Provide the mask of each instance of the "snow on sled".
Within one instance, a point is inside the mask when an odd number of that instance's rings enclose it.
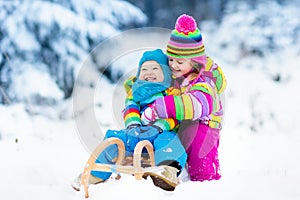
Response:
[[[167,165],[155,166],[155,160],[154,156],[153,147],[151,143],[147,140],[141,141],[135,146],[134,152],[132,157],[125,157],[125,145],[120,139],[112,137],[105,140],[100,143],[89,158],[81,175],[80,185],[84,187],[85,194],[85,198],[89,198],[88,187],[89,183],[89,179],[91,175],[91,171],[97,171],[117,173],[117,174],[121,173],[132,174],[138,181],[149,176],[152,178],[155,185],[161,187],[158,185],[164,184],[165,188],[163,189],[173,191],[180,181],[176,175],[178,170],[175,168]],[[118,156],[114,165],[107,164],[95,163],[98,156],[109,146],[115,144],[118,146]],[[148,157],[146,158],[142,156],[142,151],[145,147],[148,153]]]

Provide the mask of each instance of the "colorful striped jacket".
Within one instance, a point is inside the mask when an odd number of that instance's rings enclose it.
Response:
[[[227,85],[225,76],[221,68],[215,63],[214,62],[210,57],[207,57],[207,62],[205,68],[203,72],[203,75],[210,78],[214,83],[217,89],[218,94],[221,94],[225,89]]]
[[[184,80],[176,84],[180,87],[182,95],[178,96],[166,96],[155,100],[154,104],[154,108],[156,111],[159,118],[173,118],[179,120],[199,120],[213,128],[221,128],[221,124],[223,115],[223,110],[222,105],[219,94],[225,90],[226,86],[226,80],[224,74],[219,66],[209,57],[205,69],[202,75],[194,73],[190,73]]]
[[[141,111],[144,109],[140,103],[135,101],[132,94],[132,86],[136,79],[136,77],[134,76],[127,79],[124,83],[124,87],[127,94],[127,96],[125,100],[125,108],[123,112],[123,116],[125,124],[126,129],[127,128],[131,125],[140,125],[142,124],[140,114],[141,116]],[[165,119],[159,119],[155,121],[152,125],[155,125],[159,127],[163,130],[171,130],[177,127],[178,123],[177,119],[167,118]],[[151,102],[148,103],[153,103],[154,100],[168,95],[180,95],[180,90],[173,87],[171,87],[166,90],[162,92],[158,93],[151,97]]]

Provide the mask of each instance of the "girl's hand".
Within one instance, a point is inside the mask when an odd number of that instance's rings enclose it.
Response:
[[[152,105],[150,106],[144,110],[144,111],[141,116],[141,120],[144,125],[147,125],[157,120],[158,119],[159,119],[155,110]]]

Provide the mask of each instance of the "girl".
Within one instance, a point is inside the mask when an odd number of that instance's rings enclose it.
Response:
[[[224,75],[220,67],[212,61],[212,59],[206,56],[201,34],[194,19],[190,16],[186,15],[181,15],[176,22],[175,29],[172,31],[170,39],[167,45],[167,54],[169,58],[169,65],[172,71],[173,77],[175,80],[175,87],[180,88],[182,94],[179,96],[166,96],[155,100],[153,104],[145,110],[141,118],[153,121],[162,118],[173,118],[181,121],[178,132],[179,136],[188,156],[187,166],[191,181],[217,180],[221,177],[219,171],[218,149],[219,143],[219,135],[221,127],[223,112],[222,106],[219,95],[224,91],[226,84]]]

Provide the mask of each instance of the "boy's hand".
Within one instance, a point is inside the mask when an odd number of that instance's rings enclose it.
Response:
[[[136,145],[139,141],[147,140],[153,143],[154,139],[163,131],[160,127],[154,125],[152,126],[136,126],[129,129],[127,129],[127,139],[126,146],[133,152]]]

